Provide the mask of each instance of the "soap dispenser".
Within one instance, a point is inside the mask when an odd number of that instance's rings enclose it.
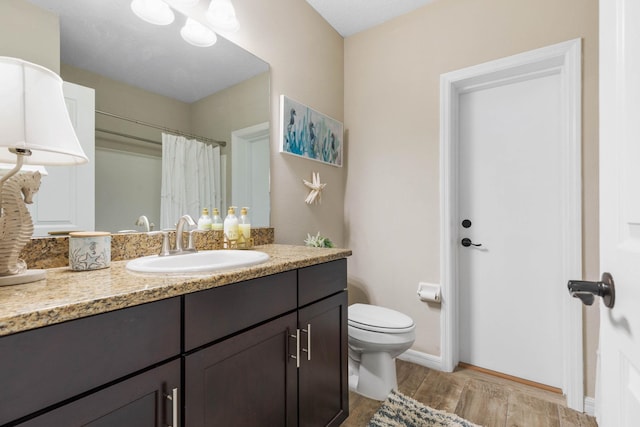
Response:
[[[217,208],[213,208],[212,216],[212,222],[211,226],[212,230],[223,230],[223,222],[220,216],[219,212]]]
[[[238,239],[239,235],[239,230],[238,219],[235,214],[235,207],[231,206],[228,210],[228,214],[224,221],[224,232],[226,239],[230,241],[234,241]]]
[[[243,236],[245,241],[248,241],[251,236],[251,229],[250,220],[248,214],[248,207],[242,207],[241,212],[239,223],[239,233]]]
[[[209,214],[208,208],[203,208],[202,210],[202,214],[198,220],[197,226],[199,230],[210,230],[212,227],[212,220]]]

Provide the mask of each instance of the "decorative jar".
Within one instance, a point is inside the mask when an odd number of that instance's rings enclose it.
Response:
[[[77,271],[83,271],[100,269],[109,267],[111,259],[111,234],[108,232],[71,232],[69,235],[69,264],[72,270]]]

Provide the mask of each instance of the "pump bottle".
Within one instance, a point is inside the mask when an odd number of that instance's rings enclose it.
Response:
[[[246,242],[251,236],[251,229],[250,220],[248,214],[248,207],[242,207],[241,212],[239,223],[239,233],[243,236]]]
[[[203,208],[202,210],[202,214],[198,220],[197,226],[199,230],[210,230],[212,225],[212,220],[209,214],[208,208]]]
[[[231,241],[237,240],[239,236],[239,232],[238,219],[235,214],[235,207],[233,206],[228,209],[228,214],[224,221],[224,233],[227,239]]]
[[[212,216],[212,222],[211,226],[212,230],[223,230],[223,222],[220,216],[219,212],[217,208],[213,208]]]

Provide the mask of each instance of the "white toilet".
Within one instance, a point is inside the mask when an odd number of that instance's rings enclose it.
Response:
[[[367,397],[378,400],[385,400],[392,389],[397,389],[397,382],[395,364],[395,358],[411,347],[415,339],[415,324],[409,316],[391,309],[367,304],[354,304],[348,307],[349,382],[349,386],[352,391]]]

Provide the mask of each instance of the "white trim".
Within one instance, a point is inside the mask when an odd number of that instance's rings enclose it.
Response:
[[[397,357],[399,359],[432,369],[442,371],[442,362],[441,357],[421,352],[415,350],[409,349]]]
[[[585,397],[584,402],[584,413],[591,416],[595,416],[595,407],[596,405],[595,398],[591,397]]]
[[[460,94],[481,88],[490,87],[525,76],[554,73],[561,75],[563,137],[566,142],[563,146],[563,228],[563,273],[566,279],[582,277],[581,160],[581,39],[574,39],[569,41],[441,75],[441,130],[440,137],[441,219],[441,255],[442,321],[441,333],[442,369],[451,373],[459,361],[459,345],[457,265],[456,235],[457,201],[458,138],[457,131],[458,101]],[[582,412],[584,403],[582,332],[582,307],[567,294],[562,303],[563,371],[563,391],[566,395],[568,407]]]
[[[234,136],[249,140],[253,140],[258,139],[264,137],[265,134],[269,135],[269,130],[270,122],[264,122],[262,123],[243,128],[232,132],[232,137]]]

